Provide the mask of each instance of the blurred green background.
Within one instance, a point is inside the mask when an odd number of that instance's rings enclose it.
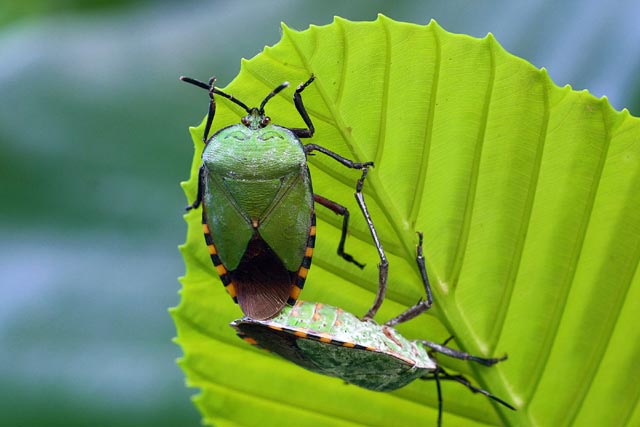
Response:
[[[588,89],[597,96],[607,95],[616,110],[626,107],[636,116],[640,113],[640,6],[637,1],[557,1],[549,0],[468,2],[463,0],[427,1],[325,0],[321,1],[269,0],[219,1],[29,0],[3,2],[0,6],[0,374],[0,426],[198,426],[201,419],[189,399],[196,391],[185,388],[182,373],[173,361],[181,352],[171,341],[175,331],[166,309],[179,303],[177,278],[185,271],[177,247],[184,239],[186,228],[181,216],[186,202],[178,183],[187,177],[193,148],[186,127],[199,123],[206,111],[207,94],[177,80],[183,74],[206,80],[213,73],[224,87],[239,70],[241,57],[251,57],[280,38],[280,20],[297,29],[329,23],[335,14],[353,20],[373,20],[379,12],[395,19],[426,24],[433,17],[448,31],[482,37],[489,31],[510,52],[548,70],[556,84]]]

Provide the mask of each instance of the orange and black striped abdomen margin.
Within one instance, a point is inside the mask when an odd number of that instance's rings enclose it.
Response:
[[[217,272],[226,290],[237,304],[237,293],[228,271],[221,261],[211,235],[207,220],[206,212],[203,207],[202,214],[202,224],[205,241],[212,261]]]
[[[312,213],[311,218],[311,222],[307,244],[302,262],[300,267],[298,270],[295,282],[291,287],[290,295],[287,301],[287,304],[294,305],[298,298],[300,293],[304,286],[307,275],[311,265],[312,257],[315,244],[316,232],[316,218],[315,213]]]
[[[270,329],[296,336],[298,338],[311,340],[337,346],[361,350],[374,351],[374,347],[360,345],[352,342],[347,342],[333,339],[330,334],[323,333],[309,332],[304,329],[293,329],[276,325],[267,325]]]

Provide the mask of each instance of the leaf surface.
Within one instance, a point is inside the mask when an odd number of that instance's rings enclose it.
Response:
[[[440,357],[440,362],[519,408],[515,413],[457,384],[444,384],[444,426],[533,425],[639,425],[640,332],[637,325],[640,309],[640,283],[636,273],[640,251],[640,121],[585,92],[555,86],[545,72],[504,51],[491,35],[481,39],[447,33],[434,22],[426,26],[400,23],[381,16],[374,22],[351,22],[337,18],[332,24],[297,32],[283,26],[283,40],[242,64],[240,75],[224,90],[253,106],[285,79],[294,87],[313,73],[318,78],[302,95],[317,131],[312,141],[355,161],[374,161],[363,191],[390,263],[388,297],[376,318],[382,323],[425,296],[415,261],[416,230],[424,232],[427,267],[436,300],[431,312],[398,327],[405,336],[440,341],[455,335],[454,345],[476,355],[499,356],[507,352],[510,359],[490,369]],[[202,389],[196,401],[207,422],[219,426],[282,426],[435,425],[437,400],[434,382],[418,381],[393,393],[375,393],[309,372],[237,340],[228,323],[241,315],[218,280],[203,240],[198,209],[187,214],[188,236],[181,249],[186,265],[181,304],[172,310],[184,355],[180,362],[190,385]],[[313,264],[301,299],[336,305],[361,316],[372,302],[377,285],[377,254],[353,196],[359,174],[318,153],[310,158],[314,192],[348,206],[352,216],[346,250],[368,265],[362,271],[335,255],[342,219],[320,206]],[[289,127],[305,126],[292,103],[293,87],[271,99],[266,108],[274,123]],[[190,180],[183,185],[189,202],[194,201],[204,125],[191,130],[196,147]],[[214,122],[214,130],[238,122],[243,113],[236,105],[220,100]],[[208,100],[203,90],[203,111]]]

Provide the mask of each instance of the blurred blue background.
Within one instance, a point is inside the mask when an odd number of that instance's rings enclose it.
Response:
[[[181,352],[171,341],[176,331],[166,309],[179,303],[177,277],[185,271],[177,247],[184,239],[186,228],[181,216],[186,202],[178,183],[187,178],[193,149],[186,127],[199,123],[206,111],[206,94],[178,81],[182,74],[204,79],[215,73],[219,86],[225,86],[239,70],[241,57],[251,57],[280,39],[280,20],[301,31],[311,24],[328,24],[335,14],[353,20],[373,20],[379,12],[395,19],[426,24],[433,17],[448,31],[482,37],[490,31],[508,51],[548,70],[555,83],[606,95],[617,110],[626,107],[636,115],[640,114],[640,3],[634,0],[588,1],[421,1],[325,0],[316,2],[288,0],[200,1],[26,0],[0,4],[0,426],[198,426],[200,417],[189,398],[196,392],[185,387],[183,375],[174,362]]]

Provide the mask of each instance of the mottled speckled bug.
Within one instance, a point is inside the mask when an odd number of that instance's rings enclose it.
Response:
[[[438,364],[432,353],[441,353],[455,358],[468,360],[490,366],[507,358],[481,358],[426,340],[407,340],[391,326],[378,324],[372,320],[363,320],[337,307],[298,300],[293,307],[285,307],[276,318],[268,320],[257,320],[246,317],[232,322],[231,326],[235,329],[239,337],[249,343],[274,353],[302,367],[317,373],[339,378],[351,384],[375,391],[390,391],[404,386],[417,379],[435,379],[438,392],[438,425],[441,426],[442,400],[440,383],[441,379],[458,381],[468,387],[471,391],[480,393],[511,409],[515,408],[487,391],[473,385],[463,376],[449,374]]]
[[[341,379],[351,384],[377,391],[390,391],[404,386],[417,379],[432,379],[436,381],[438,397],[438,425],[441,426],[442,408],[441,380],[453,380],[461,383],[474,392],[480,393],[515,411],[510,404],[486,391],[473,385],[464,376],[448,374],[436,361],[433,353],[439,353],[459,359],[468,360],[489,366],[506,359],[506,355],[500,358],[482,358],[463,352],[427,340],[408,340],[392,327],[408,320],[425,310],[426,304],[419,303],[382,325],[372,320],[363,320],[337,307],[317,303],[298,301],[293,307],[287,307],[275,318],[268,320],[256,320],[247,317],[233,321],[230,325],[235,329],[238,336],[247,342],[274,353],[308,370]],[[420,238],[417,260],[419,265],[423,262]]]

